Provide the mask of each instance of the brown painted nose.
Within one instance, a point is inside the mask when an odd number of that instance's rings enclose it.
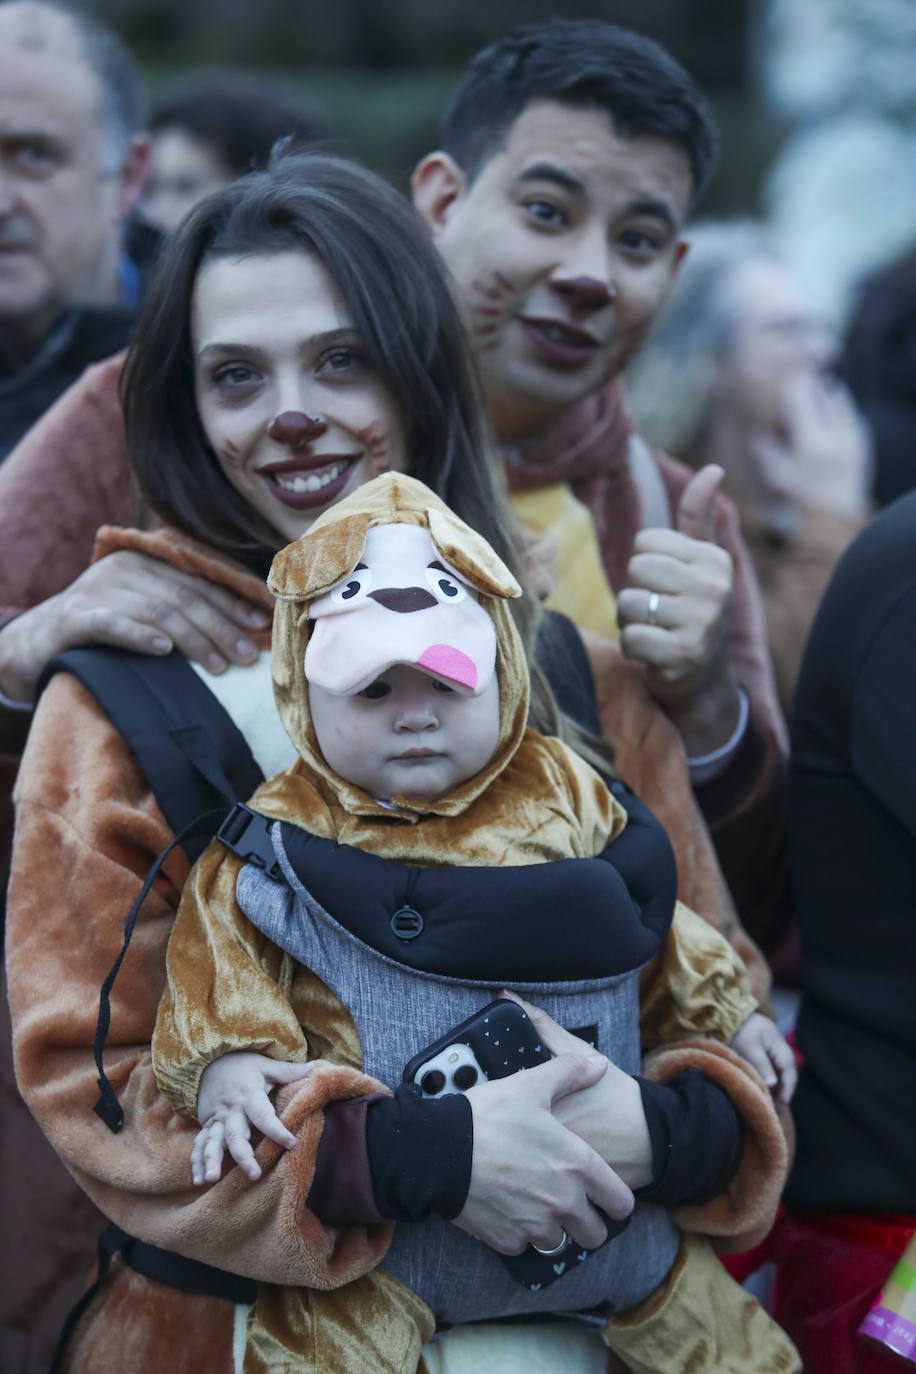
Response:
[[[589,311],[603,308],[613,299],[614,293],[609,285],[597,279],[582,276],[554,282],[553,289],[559,294],[571,300],[576,307]]]
[[[293,448],[302,447],[324,434],[327,429],[327,423],[323,420],[311,418],[302,412],[288,411],[280,414],[274,418],[267,430],[268,436]]]
[[[399,613],[407,613],[430,608],[438,605],[437,599],[425,588],[416,586],[404,588],[384,588],[370,592],[369,596],[391,611]]]

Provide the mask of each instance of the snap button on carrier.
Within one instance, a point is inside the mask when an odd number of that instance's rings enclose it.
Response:
[[[397,937],[404,941],[411,941],[420,935],[424,928],[424,921],[421,915],[413,908],[405,905],[396,911],[392,917],[390,923],[392,929]]]

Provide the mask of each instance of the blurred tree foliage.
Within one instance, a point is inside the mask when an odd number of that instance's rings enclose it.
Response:
[[[439,117],[452,87],[472,54],[516,24],[550,18],[562,10],[555,0],[340,0],[193,0],[95,0],[94,10],[122,34],[141,62],[153,94],[192,67],[219,65],[270,73],[277,82],[323,111],[338,140],[336,146],[404,186],[412,164],[438,142]],[[580,0],[563,14],[604,18],[647,34],[665,45],[698,79],[715,105],[722,129],[723,162],[704,209],[708,213],[754,212],[758,182],[778,136],[759,110],[749,77],[748,24],[755,0]]]

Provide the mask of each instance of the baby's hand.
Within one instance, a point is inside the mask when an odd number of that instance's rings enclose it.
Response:
[[[747,1060],[760,1074],[767,1086],[772,1089],[779,1085],[779,1099],[787,1104],[793,1095],[797,1082],[797,1069],[794,1055],[791,1048],[774,1022],[759,1012],[754,1012],[739,1029],[729,1046]]]
[[[293,1082],[306,1076],[312,1069],[312,1064],[277,1061],[256,1053],[236,1052],[228,1054],[208,1065],[201,1076],[198,1095],[198,1117],[202,1127],[195,1139],[191,1157],[193,1184],[218,1181],[226,1148],[251,1181],[257,1180],[262,1173],[250,1144],[250,1124],[289,1150],[297,1140],[280,1122],[268,1095],[274,1085]]]

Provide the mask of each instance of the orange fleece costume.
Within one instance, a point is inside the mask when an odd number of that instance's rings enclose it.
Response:
[[[97,1077],[91,1053],[99,985],[119,948],[124,917],[151,862],[172,837],[131,753],[85,689],[64,674],[54,679],[40,703],[17,788],[18,828],[9,908],[8,967],[19,1083],[35,1115],[76,1179],[110,1217],[144,1240],[270,1283],[305,1285],[331,1361],[364,1300],[367,1327],[379,1316],[377,1283],[365,1280],[385,1251],[389,1226],[324,1229],[305,1209],[324,1103],[376,1089],[346,1052],[353,1026],[344,1008],[304,974],[300,991],[309,1003],[311,1048],[329,1063],[281,1097],[286,1124],[300,1139],[291,1153],[265,1141],[257,1151],[265,1176],[256,1191],[235,1171],[201,1195],[187,1182],[192,1126],[175,1122],[151,1075],[149,1042],[165,975],[165,946],[187,865],[174,851],[143,912],[114,992],[106,1067],[125,1109],[125,1129],[114,1137],[93,1112]],[[229,1370],[233,1312],[229,1304],[150,1282],[118,1262],[71,1342],[67,1369],[82,1372],[116,1368],[134,1374],[192,1363],[204,1374]],[[761,1082],[743,1061],[726,1049],[704,1042],[661,1048],[644,1065],[647,1074],[663,1079],[695,1064],[726,1089],[746,1124],[742,1166],[726,1195],[677,1219],[738,1249],[752,1242],[772,1216],[787,1157],[786,1143]],[[248,573],[177,535],[108,531],[99,549],[146,548],[269,605],[268,591]],[[387,1352],[396,1348],[399,1330],[411,1350],[416,1337],[415,1313],[387,1328]],[[685,894],[700,908],[719,914],[715,892]]]

